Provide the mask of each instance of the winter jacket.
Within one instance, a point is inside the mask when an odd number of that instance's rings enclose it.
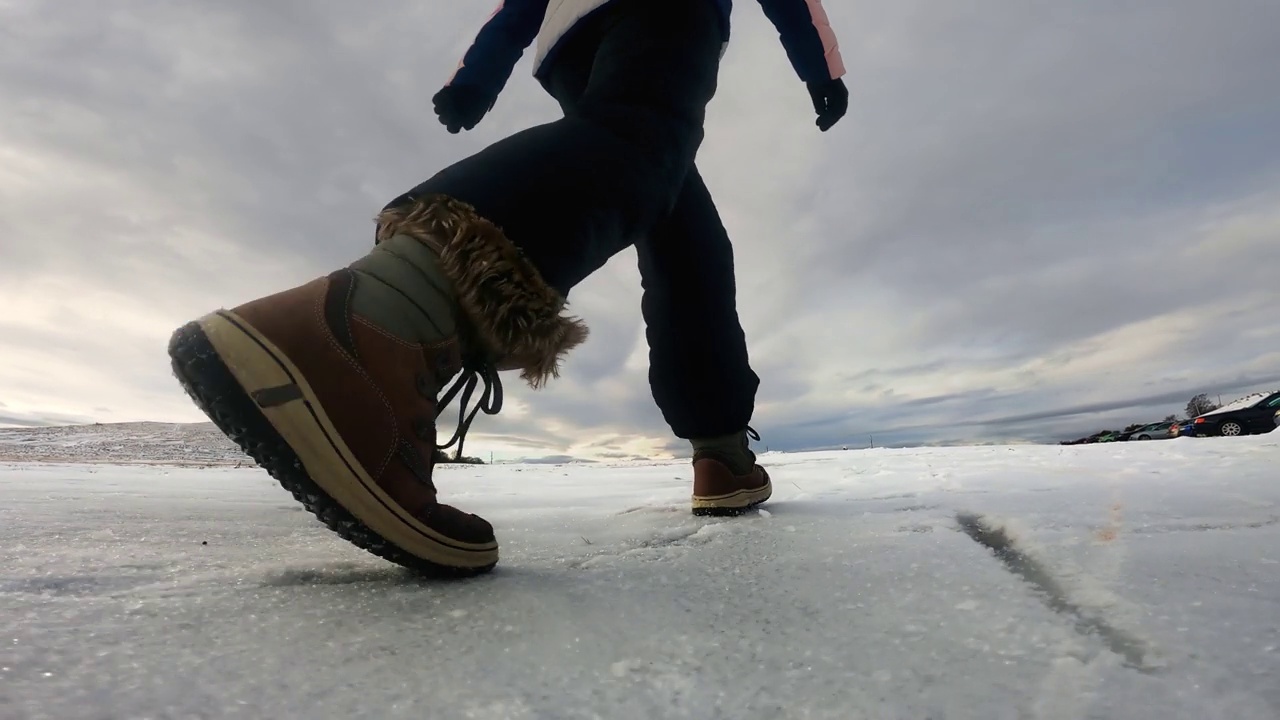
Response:
[[[534,61],[534,76],[541,80],[560,43],[580,21],[609,4],[613,0],[503,0],[479,32],[448,84],[480,86],[496,95],[505,85],[516,63],[533,41],[538,39]],[[836,39],[820,0],[758,0],[768,18],[777,30],[790,62],[802,81],[820,82],[841,77],[845,72]],[[727,38],[732,0],[702,0],[717,3]]]

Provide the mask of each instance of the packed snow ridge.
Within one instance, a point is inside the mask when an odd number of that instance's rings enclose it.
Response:
[[[1275,390],[1253,393],[1244,397],[1240,398],[1214,410],[1202,413],[1202,416],[1207,416],[1221,414],[1251,407],[1261,399],[1273,394]]]

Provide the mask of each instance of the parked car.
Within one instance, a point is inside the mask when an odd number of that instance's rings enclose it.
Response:
[[[1182,436],[1190,436],[1190,431],[1192,424],[1192,420],[1183,420],[1172,423],[1168,429],[1167,434],[1167,438],[1174,438]]]
[[[1268,433],[1276,429],[1275,415],[1280,409],[1280,391],[1252,395],[1197,417],[1190,424],[1192,433],[1196,436],[1232,436]]]
[[[1168,430],[1174,423],[1171,421],[1162,421],[1160,422],[1150,423],[1121,434],[1119,438],[1121,441],[1139,440],[1166,439],[1170,437]]]
[[[1133,435],[1146,426],[1142,425],[1129,430],[1125,430],[1118,433],[1116,437],[1116,441],[1127,441],[1131,439]]]

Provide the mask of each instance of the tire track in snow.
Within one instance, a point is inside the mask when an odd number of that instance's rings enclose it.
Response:
[[[1030,553],[1003,526],[992,522],[985,516],[974,513],[959,513],[956,518],[961,530],[977,543],[991,550],[1009,571],[1035,588],[1048,607],[1056,612],[1073,618],[1077,631],[1086,636],[1096,636],[1114,653],[1122,658],[1125,666],[1146,674],[1154,674],[1163,666],[1149,661],[1151,649],[1149,643],[1133,634],[1115,626],[1100,614],[1088,612],[1085,604],[1074,600],[1067,588],[1047,565]]]

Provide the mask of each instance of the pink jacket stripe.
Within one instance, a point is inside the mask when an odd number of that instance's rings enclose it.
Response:
[[[806,0],[812,21],[822,41],[823,51],[831,78],[834,79],[842,77],[846,71],[835,34],[820,0]]]

